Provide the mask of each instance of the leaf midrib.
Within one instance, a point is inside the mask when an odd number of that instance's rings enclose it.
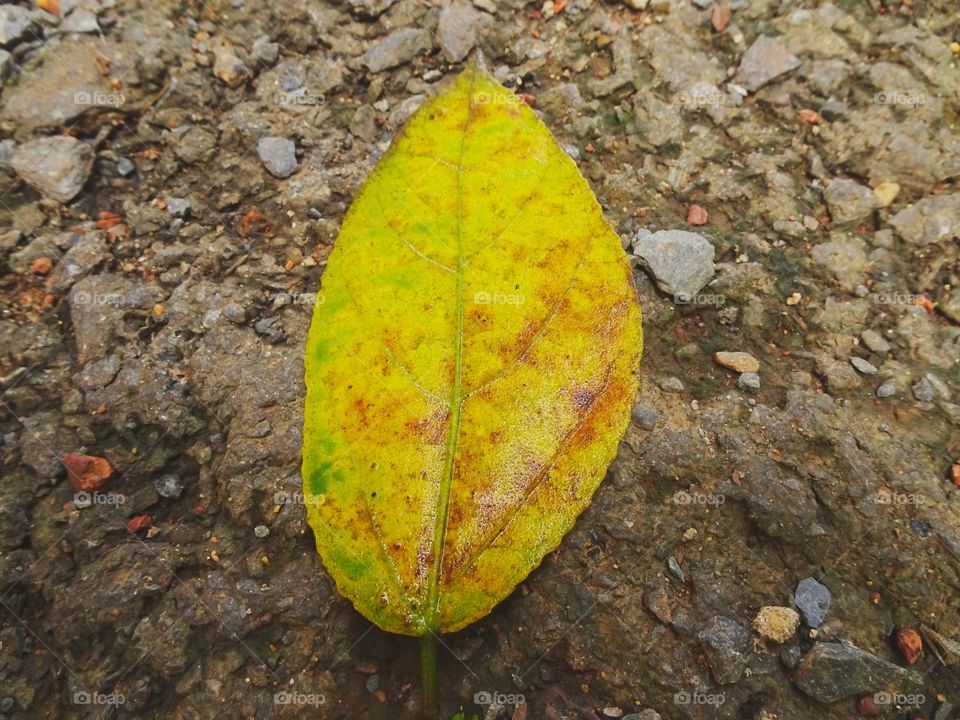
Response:
[[[473,91],[478,75],[474,72],[467,91],[468,105],[456,170],[457,255],[454,348],[454,378],[449,404],[451,415],[445,446],[444,468],[440,479],[438,512],[435,520],[431,567],[428,574],[426,627],[428,632],[432,633],[439,628],[439,583],[443,560],[443,550],[445,543],[450,500],[462,409],[462,369],[464,310],[464,275],[465,263],[463,249],[462,218],[462,180],[464,152],[474,110]]]

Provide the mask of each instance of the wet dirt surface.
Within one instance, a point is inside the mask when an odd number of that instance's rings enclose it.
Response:
[[[405,119],[480,47],[493,74],[532,104],[587,177],[634,262],[645,321],[644,387],[609,478],[559,549],[486,619],[444,639],[440,676],[444,719],[461,709],[485,718],[711,718],[783,720],[869,716],[949,720],[960,705],[960,252],[960,11],[955,2],[630,0],[626,3],[478,0],[442,6],[405,0],[174,2],[60,0],[57,15],[28,4],[0,4],[0,306],[3,478],[0,482],[0,718],[415,718],[420,699],[416,642],[380,633],[338,596],[316,555],[299,500],[303,345],[325,260],[353,194]],[[79,494],[67,474],[70,453],[107,459],[114,471],[105,485]]]

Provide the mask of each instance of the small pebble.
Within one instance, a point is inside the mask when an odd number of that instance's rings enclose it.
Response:
[[[867,375],[875,375],[878,371],[876,367],[866,360],[859,357],[853,356],[850,361],[854,368],[861,373]]]
[[[672,376],[660,380],[659,387],[666,392],[681,392],[684,390],[684,386],[682,382],[679,378]]]
[[[777,643],[782,643],[791,638],[799,626],[800,616],[796,611],[790,608],[778,606],[766,606],[761,608],[753,622],[754,629],[762,636]]]
[[[294,141],[287,138],[272,136],[267,136],[260,139],[257,146],[258,155],[265,168],[274,176],[282,179],[290,176],[297,170],[298,164],[296,156],[296,147]]]
[[[633,420],[643,429],[649,431],[653,430],[657,424],[659,416],[658,412],[650,406],[643,404],[638,404],[632,411]]]
[[[682,582],[685,582],[685,574],[675,557],[671,555],[667,558],[667,563],[669,571]]]
[[[270,533],[269,527],[262,525],[257,525],[254,529],[254,533],[256,537],[262,539],[267,537]]]
[[[800,611],[806,624],[812,628],[817,628],[822,625],[830,606],[831,600],[831,594],[828,588],[812,577],[807,577],[800,581],[795,592],[795,605]]]
[[[155,480],[154,484],[157,492],[161,497],[169,499],[177,499],[182,495],[185,485],[184,481],[177,474],[165,474]]]
[[[741,389],[749,391],[755,391],[760,389],[761,382],[759,374],[755,372],[743,372],[738,379],[738,385]]]
[[[714,359],[717,364],[741,373],[756,373],[759,369],[760,365],[758,360],[747,352],[728,352],[720,351],[715,353]]]
[[[879,398],[887,398],[893,396],[896,392],[896,386],[895,382],[891,380],[882,384],[882,385],[877,388],[876,395]]]
[[[133,162],[129,158],[121,157],[117,163],[117,172],[121,177],[126,177],[132,174],[136,168]]]

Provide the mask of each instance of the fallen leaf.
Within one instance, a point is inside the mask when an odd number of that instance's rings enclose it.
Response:
[[[79,492],[91,492],[101,489],[113,474],[113,468],[107,460],[101,457],[79,454],[65,454],[62,461],[66,467],[70,484]]]
[[[455,631],[484,616],[553,551],[591,499],[615,453],[634,406],[642,335],[633,277],[619,240],[575,165],[529,108],[484,72],[471,66],[411,118],[355,197],[329,259],[305,350],[306,395],[303,458],[304,499],[319,553],[342,594],[365,616],[385,630],[416,636]]]

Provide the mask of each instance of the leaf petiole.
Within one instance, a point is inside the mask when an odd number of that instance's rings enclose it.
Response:
[[[438,711],[437,645],[436,638],[432,631],[428,630],[420,639],[421,669],[421,682],[423,697],[423,716],[432,720],[437,717]]]

